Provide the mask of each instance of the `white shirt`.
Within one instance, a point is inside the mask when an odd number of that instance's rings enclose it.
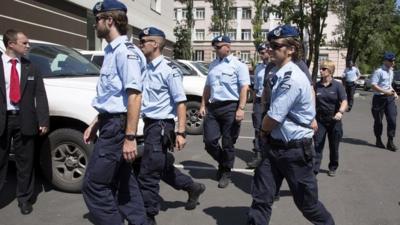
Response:
[[[10,97],[10,80],[12,63],[11,62],[12,58],[4,53],[3,55],[2,53],[2,59],[4,71],[5,84],[6,90],[7,110],[19,110],[19,107],[20,106],[11,104]],[[18,73],[20,83],[21,81],[21,60],[18,58],[16,58],[17,60],[16,68]]]

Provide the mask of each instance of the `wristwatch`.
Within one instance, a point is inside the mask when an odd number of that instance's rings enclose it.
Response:
[[[125,134],[125,139],[129,140],[130,141],[134,141],[136,138],[137,137],[136,134]]]
[[[186,138],[186,132],[176,132],[176,135],[183,136],[181,137]]]
[[[245,110],[245,106],[239,106],[238,108],[242,110]]]

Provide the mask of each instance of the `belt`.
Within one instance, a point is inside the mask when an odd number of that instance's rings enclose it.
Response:
[[[158,122],[174,123],[175,122],[174,119],[154,119],[146,117],[144,117],[143,120],[145,124],[150,124]]]
[[[312,138],[307,138],[292,140],[288,142],[287,142],[277,139],[270,138],[269,140],[269,144],[272,146],[280,148],[288,149],[295,148],[300,148],[302,147],[311,145],[313,140]]]
[[[229,104],[232,103],[238,103],[238,101],[234,100],[230,100],[226,101],[218,101],[211,103],[209,103],[209,106],[214,107],[224,106]]]
[[[125,119],[126,117],[126,113],[101,113],[98,115],[98,119],[101,120],[105,120],[114,118],[118,118]]]
[[[261,99],[263,98],[260,97],[256,97],[255,99],[255,103],[261,103]]]
[[[7,115],[19,115],[19,110],[7,110]]]

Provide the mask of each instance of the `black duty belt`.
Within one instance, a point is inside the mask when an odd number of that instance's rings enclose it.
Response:
[[[98,115],[98,119],[101,120],[106,120],[114,118],[118,118],[125,119],[127,115],[125,114],[127,113],[101,113]]]
[[[263,98],[260,97],[256,97],[255,99],[255,103],[261,103],[261,99]]]
[[[7,115],[19,115],[19,110],[7,110]]]
[[[175,122],[174,119],[154,119],[146,117],[144,117],[143,120],[145,124],[150,124],[158,122],[174,123]]]
[[[227,101],[218,101],[211,103],[209,103],[209,106],[212,107],[216,107],[225,106],[232,103],[237,103],[239,102],[234,100],[231,100]]]
[[[307,138],[292,140],[288,142],[287,142],[277,139],[270,138],[269,140],[269,144],[274,147],[287,149],[296,148],[300,148],[302,147],[311,145],[313,140],[312,138]]]

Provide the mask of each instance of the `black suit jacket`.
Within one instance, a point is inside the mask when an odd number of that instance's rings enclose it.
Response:
[[[35,68],[27,58],[21,57],[21,64],[20,87],[21,99],[19,105],[20,110],[21,132],[25,135],[37,135],[39,126],[49,126],[49,110],[47,98],[43,80],[38,69]],[[3,62],[0,53],[0,136],[3,135],[5,128],[6,130],[7,110],[7,106],[5,82],[5,76],[11,76],[8,74],[4,74]]]

